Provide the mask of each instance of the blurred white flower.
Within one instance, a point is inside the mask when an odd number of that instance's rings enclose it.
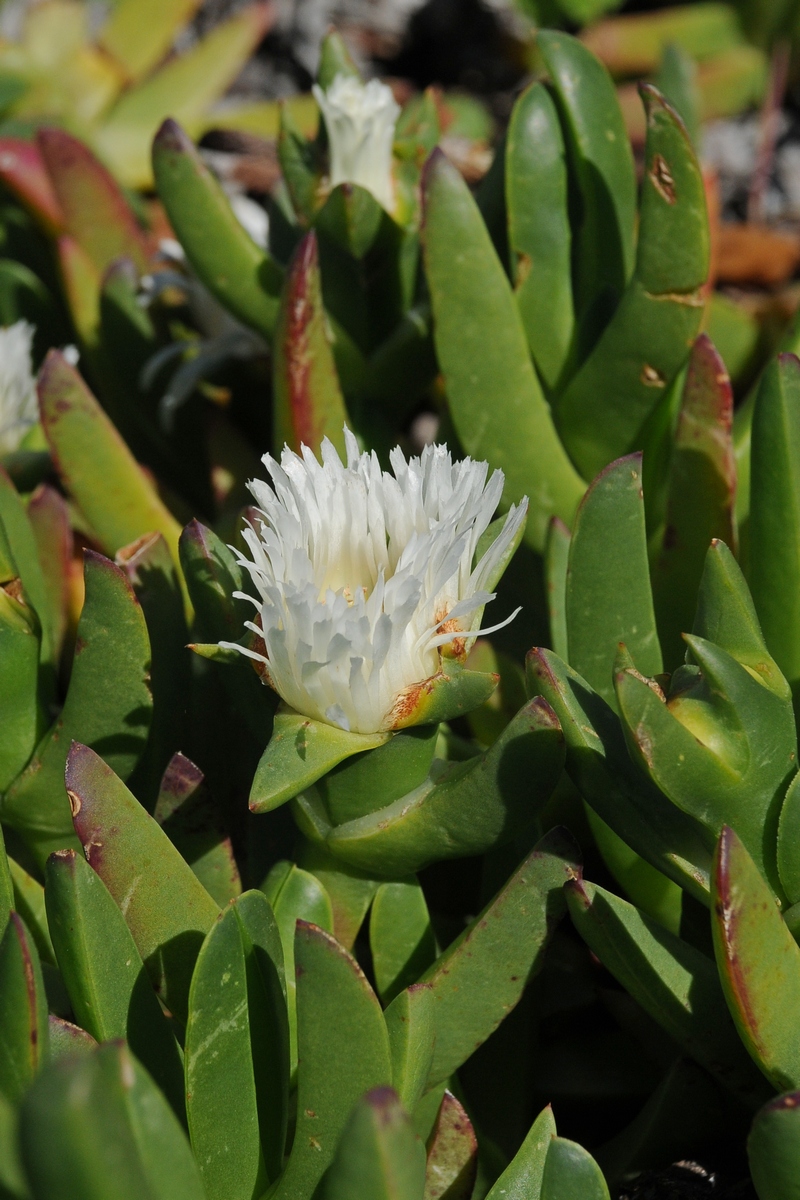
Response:
[[[396,121],[401,112],[389,87],[377,80],[371,80],[365,85],[354,77],[338,74],[326,92],[315,84],[313,91],[324,117],[330,148],[330,187],[343,183],[354,183],[369,191],[389,213],[394,209],[394,192],[392,172],[392,151]]]
[[[0,328],[0,455],[12,453],[18,449],[26,435],[39,419],[35,377],[32,368],[32,342],[35,332],[34,327],[23,319],[8,327]]]
[[[273,485],[256,479],[249,484],[261,518],[243,532],[251,557],[236,551],[259,596],[236,594],[253,602],[260,619],[245,624],[263,641],[264,651],[242,650],[265,665],[270,683],[288,705],[307,716],[362,734],[392,729],[401,723],[409,694],[440,671],[440,651],[463,659],[477,633],[483,606],[495,596],[484,589],[526,517],[527,499],[510,510],[499,535],[476,565],[472,566],[478,540],[491,521],[503,490],[503,474],[496,470],[487,482],[488,464],[467,459],[454,463],[446,447],[432,444],[408,462],[398,447],[391,452],[392,473],[382,471],[375,453],[360,453],[353,433],[346,429],[347,465],[326,438],[322,446],[322,464],[306,446],[300,456],[285,447],[279,464],[267,454],[263,457]]]

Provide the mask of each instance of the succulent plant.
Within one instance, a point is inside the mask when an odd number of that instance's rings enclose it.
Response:
[[[37,413],[22,399],[13,412],[31,428],[0,470],[0,1197],[27,1200],[184,1197],[188,1200],[572,1200],[608,1200],[628,1178],[719,1143],[745,1147],[759,1200],[790,1200],[796,1190],[800,893],[796,696],[800,687],[799,530],[800,360],[787,353],[770,362],[734,420],[731,379],[707,332],[708,232],[701,172],[684,123],[656,88],[642,88],[648,133],[640,195],[614,85],[590,50],[564,33],[539,33],[540,76],[516,101],[505,143],[476,197],[442,153],[432,95],[396,114],[388,94],[360,83],[338,37],[325,42],[318,86],[327,123],[310,142],[284,117],[280,147],[288,192],[273,209],[268,250],[249,237],[188,137],[171,122],[155,138],[154,176],[191,270],[228,316],[260,335],[272,369],[271,406],[250,376],[227,397],[182,407],[168,430],[146,376],[186,354],[187,327],[140,286],[157,265],[157,212],[146,230],[111,174],[70,132],[41,129],[35,144],[5,139],[0,171],[14,198],[5,212],[30,257],[0,264],[27,304],[9,315],[36,323]],[[448,443],[408,454],[408,418],[420,403],[435,405]],[[359,129],[381,152],[366,171],[346,139]],[[60,350],[76,334],[81,358]],[[480,632],[490,601],[499,617]]]

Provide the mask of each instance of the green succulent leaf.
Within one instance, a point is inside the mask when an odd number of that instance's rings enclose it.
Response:
[[[534,83],[521,95],[513,109],[507,137],[505,160],[509,234],[516,297],[530,350],[545,388],[551,392],[557,387],[572,351],[575,328],[572,287],[571,248],[572,237],[568,211],[568,170],[565,147],[556,105],[544,84]]]
[[[634,670],[620,661],[615,680],[620,711],[631,753],[653,782],[679,807],[717,836],[725,823],[735,827],[779,897],[783,895],[777,871],[775,846],[780,808],[789,778],[796,772],[797,747],[793,713],[789,700],[777,696],[743,665],[721,648],[695,635],[685,636],[694,664],[674,675],[667,700]]]
[[[747,1150],[750,1172],[759,1200],[790,1200],[797,1189],[797,1182],[800,1177],[800,1093],[788,1092],[769,1101],[759,1112],[754,1119],[747,1142]]]
[[[571,535],[567,527],[557,518],[553,518],[550,523],[544,557],[549,621],[550,645],[558,656],[568,662],[568,648],[566,606],[566,595],[568,564]]]
[[[707,335],[701,334],[692,349],[669,469],[665,526],[661,550],[653,572],[653,589],[659,632],[668,667],[672,669],[681,663],[686,649],[680,636],[692,628],[696,598],[709,546],[716,538],[736,548],[735,508],[736,472],[731,436],[733,393],[725,365]]]
[[[529,693],[542,696],[555,711],[566,740],[566,768],[576,787],[594,811],[632,850],[707,906],[709,902],[709,877],[714,841],[700,823],[671,803],[631,762],[621,724],[615,713],[580,676],[549,651],[534,648],[528,656],[526,667]]]
[[[428,1200],[438,1197],[446,1197],[450,1200],[470,1200],[476,1182],[478,1165],[478,1143],[472,1124],[462,1105],[450,1091],[445,1090],[433,1128],[427,1140],[427,1162],[424,1198]]]
[[[371,1090],[357,1103],[344,1129],[334,1158],[321,1185],[321,1200],[351,1200],[356,1195],[362,1200],[421,1200],[425,1181],[425,1155],[424,1148],[398,1098],[391,1088],[384,1087]]]
[[[135,80],[149,73],[169,52],[177,35],[199,6],[198,0],[146,0],[118,0],[99,32],[99,42],[109,54],[121,64],[129,77]]]
[[[250,810],[259,813],[268,812],[289,800],[318,780],[346,758],[388,743],[392,735],[388,733],[362,734],[349,732],[332,725],[308,718],[281,703],[275,717],[272,735],[260,760],[250,794]]]
[[[86,549],[84,556],[85,601],[77,630],[76,653],[63,711],[40,743],[30,763],[5,794],[0,811],[4,822],[19,832],[41,869],[51,851],[72,847],[80,849],[72,828],[69,804],[63,789],[64,766],[71,742],[78,739],[102,752],[113,770],[122,778],[130,776],[144,749],[149,728],[152,704],[149,683],[150,649],[144,617],[128,581],[120,569],[100,555]]]
[[[79,1195],[86,1200],[204,1200],[205,1193],[184,1132],[164,1097],[124,1044],[114,1041],[91,1052],[56,1060],[39,1078],[27,1095],[20,1115],[20,1142],[23,1162],[34,1200],[72,1200]]]
[[[609,461],[636,447],[645,421],[686,358],[688,348],[699,330],[704,304],[700,291],[709,270],[709,236],[702,176],[696,156],[681,121],[652,85],[641,85],[647,120],[646,158],[635,272],[618,306],[585,362],[559,399],[556,409],[557,426],[576,466],[589,479]],[[596,398],[600,393],[607,398],[599,417]],[[600,244],[608,239],[598,231]]]
[[[316,876],[287,861],[275,863],[261,887],[274,913],[282,946],[286,987],[291,1071],[293,1076],[297,1067],[297,1019],[295,953],[295,931],[298,918],[312,924],[333,935],[334,919],[332,904],[325,887]]]
[[[757,1103],[763,1091],[762,1082],[751,1068],[729,1016],[715,966],[707,956],[617,896],[596,885],[581,881],[567,885],[567,899],[573,922],[592,951],[638,1003],[674,1039],[681,1048],[748,1104]]]
[[[20,773],[32,755],[40,732],[39,675],[40,627],[36,615],[27,603],[20,588],[12,582],[11,586],[0,587],[0,674],[4,680],[0,697],[0,792],[6,789]]]
[[[724,992],[742,1041],[758,1066],[778,1090],[796,1087],[800,1078],[800,1057],[794,1031],[800,1004],[800,950],[783,919],[766,882],[743,842],[730,827],[722,830],[716,858],[713,882],[714,914],[712,925],[716,958]]]
[[[556,1126],[551,1107],[549,1104],[536,1118],[517,1153],[488,1193],[486,1200],[541,1200],[544,1171],[549,1149],[556,1135]]]
[[[570,525],[584,488],[557,436],[529,354],[526,335],[511,287],[466,182],[437,150],[427,163],[423,178],[424,220],[422,235],[427,278],[431,294],[437,355],[445,380],[450,413],[465,451],[505,471],[504,503],[518,502],[525,494],[531,499],[526,539],[535,550],[544,549],[548,523],[553,513]],[[516,437],[507,436],[513,426]]]
[[[41,629],[41,658],[44,663],[55,663],[53,631],[54,617],[51,609],[48,591],[39,557],[35,535],[21,498],[5,470],[0,466],[0,522],[5,550],[3,557],[9,557],[7,582],[16,577],[20,579],[25,597],[37,615]]]
[[[662,669],[661,651],[657,634],[649,576],[640,454],[633,454],[610,465],[592,483],[579,508],[569,548],[566,582],[566,634],[571,664],[606,702],[615,707],[613,669],[620,642],[625,642],[638,668],[646,675],[657,675]]]
[[[274,1194],[274,1200],[292,1200],[299,1196],[311,1196],[335,1155],[337,1144],[351,1109],[367,1090],[389,1084],[392,1075],[388,1035],[379,1003],[357,963],[331,936],[314,925],[298,920],[295,947],[298,1019],[298,1070],[297,1127],[289,1161]]]
[[[384,1003],[388,1004],[431,966],[436,956],[436,940],[424,894],[417,879],[413,877],[406,880],[380,884],[371,907],[369,933],[373,968],[379,995]]]
[[[298,849],[298,865],[312,873],[322,884],[331,902],[333,921],[332,933],[345,949],[352,951],[358,935],[379,886],[379,881],[369,874],[345,863],[328,852],[324,845],[314,842],[306,842]]]
[[[166,1096],[177,1116],[185,1118],[182,1057],[173,1033],[154,992],[133,939],[120,910],[96,872],[72,849],[53,853],[47,861],[45,894],[48,922],[58,964],[77,1023],[99,1043],[124,1038]]]
[[[563,33],[541,29],[537,34],[536,48],[548,72],[563,126],[569,164],[580,196],[580,222],[575,233],[576,305],[580,320],[591,328],[597,321],[600,304],[608,310],[621,294],[633,271],[636,210],[636,176],[630,144],[611,78],[602,63],[580,41]]]
[[[427,1090],[435,1052],[436,1030],[435,998],[432,986],[427,983],[413,984],[397,995],[383,1013],[388,1032],[392,1064],[392,1084],[406,1111],[412,1114]]]
[[[153,168],[159,194],[171,223],[194,270],[208,289],[231,314],[266,337],[271,339],[278,312],[278,299],[282,283],[282,270],[270,256],[256,245],[239,223],[222,188],[202,161],[194,145],[176,122],[171,119],[164,122],[153,144]]]
[[[139,953],[162,1000],[179,1021],[185,1024],[191,977],[199,950],[220,910],[154,819],[148,814],[110,767],[89,747],[74,742],[67,759],[66,786],[70,798],[75,830],[87,859],[122,910]]]
[[[800,685],[800,605],[797,598],[800,581],[800,439],[800,363],[795,356],[786,354],[771,362],[764,374],[758,389],[753,416],[749,534],[749,578],[753,599],[766,643],[780,668],[794,689]]]
[[[175,563],[179,567],[178,546],[180,526],[164,505],[120,436],[76,370],[56,351],[50,351],[40,374],[39,390],[43,427],[61,479],[107,552],[113,554],[148,533],[159,532],[164,536]]]
[[[269,1178],[274,1180],[280,1171],[288,1105],[288,1028],[282,984],[283,958],[278,930],[267,901],[261,893],[250,893],[220,913],[202,945],[192,979],[185,1046],[187,1110],[191,1140],[206,1192],[223,1200],[247,1200],[263,1191]],[[266,923],[267,938],[259,937],[260,964],[253,944],[244,937],[237,906],[255,902],[262,908],[261,921]],[[271,1118],[262,1154],[261,1114]],[[271,968],[265,976],[258,967]],[[264,1158],[269,1151],[269,1169]]]
[[[602,1172],[590,1154],[583,1147],[569,1139],[554,1137],[549,1146],[544,1166],[541,1191],[541,1200],[609,1200],[609,1190]]]
[[[421,982],[430,983],[435,1000],[436,1042],[429,1086],[445,1080],[484,1042],[519,1000],[528,981],[541,967],[544,951],[564,910],[563,883],[580,875],[578,848],[565,830],[554,830],[538,843],[490,903],[422,976]]]
[[[464,762],[449,764],[409,794],[370,814],[331,828],[315,806],[315,798],[308,792],[294,803],[308,836],[324,839],[328,850],[346,862],[384,878],[402,878],[435,861],[476,854],[511,841],[517,834],[529,829],[554,789],[562,769],[564,748],[561,730],[549,706],[535,699],[524,706],[486,753]]]
[[[34,942],[18,914],[11,912],[0,945],[0,1093],[11,1105],[19,1103],[46,1061],[49,1053],[47,1003],[39,958]]]
[[[68,615],[69,581],[73,543],[73,537],[66,502],[58,491],[50,485],[44,484],[38,487],[29,500],[27,514],[34,536],[48,600],[48,610],[53,642],[53,662],[59,660],[66,630]]]

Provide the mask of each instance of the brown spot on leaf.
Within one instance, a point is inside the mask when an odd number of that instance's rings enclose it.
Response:
[[[657,153],[653,158],[649,172],[649,176],[657,191],[668,204],[675,205],[677,198],[674,179],[667,163],[663,156]]]
[[[646,363],[641,367],[640,378],[641,383],[648,387],[663,388],[666,382],[662,374],[655,368]]]

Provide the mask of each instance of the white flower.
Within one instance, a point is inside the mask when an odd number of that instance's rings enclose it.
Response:
[[[245,623],[264,642],[264,653],[242,650],[265,665],[271,684],[289,706],[308,716],[361,734],[391,729],[401,720],[404,695],[440,671],[440,646],[462,658],[475,636],[484,605],[495,597],[485,587],[525,519],[527,499],[509,511],[500,534],[473,569],[473,559],[478,540],[491,521],[503,489],[503,472],[495,471],[487,483],[488,464],[467,459],[454,463],[446,447],[432,444],[408,462],[398,447],[390,453],[393,474],[383,471],[374,452],[360,454],[354,435],[346,429],[347,465],[326,438],[322,447],[322,465],[305,445],[300,456],[285,447],[279,464],[267,454],[263,459],[273,486],[257,479],[249,484],[261,518],[243,532],[251,557],[236,552],[240,563],[248,571],[259,597],[236,593],[254,603],[260,621]]]
[[[313,91],[324,117],[330,148],[330,187],[343,183],[354,183],[369,191],[388,212],[394,209],[394,193],[392,173],[392,151],[396,121],[401,111],[394,99],[390,88],[374,78],[365,85],[354,77],[338,74],[326,92],[315,84]]]
[[[39,419],[36,384],[31,361],[32,341],[35,331],[34,327],[23,319],[10,326],[0,329],[0,455],[12,453],[18,449],[25,436]]]

